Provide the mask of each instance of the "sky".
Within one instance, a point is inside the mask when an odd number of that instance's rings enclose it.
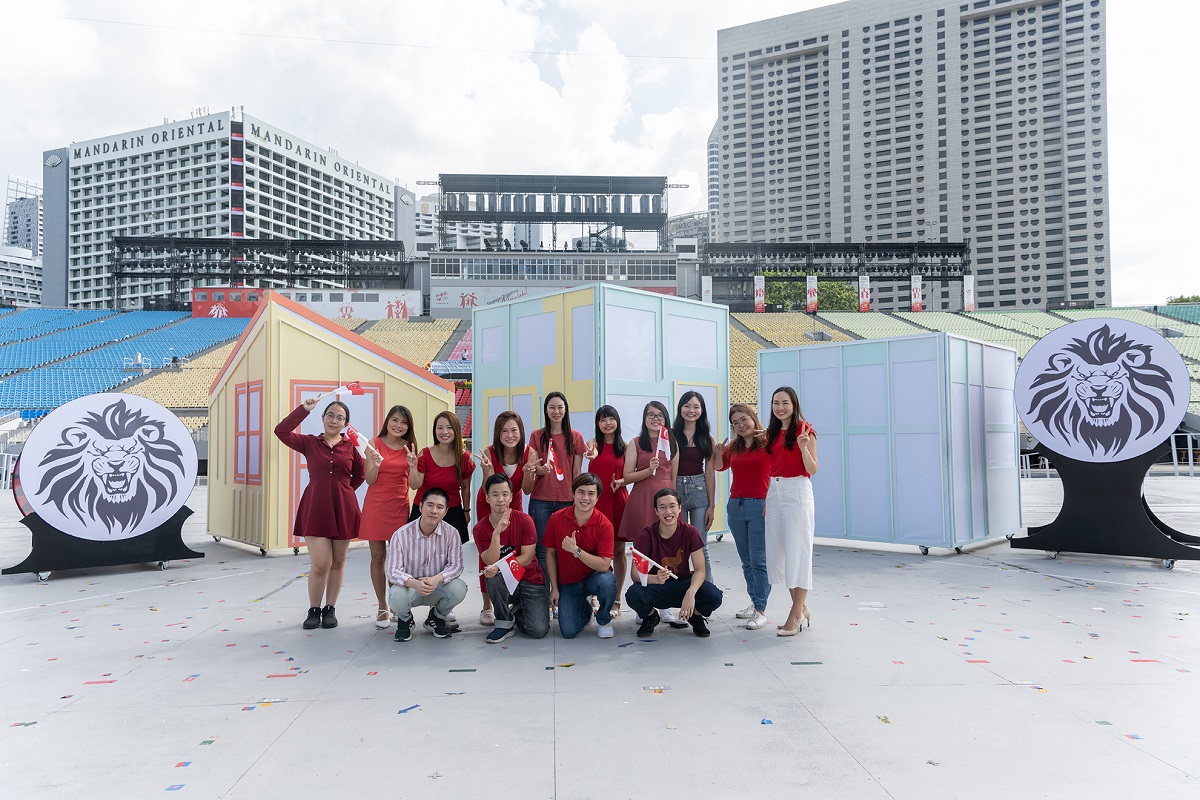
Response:
[[[689,187],[669,190],[671,215],[705,208],[706,139],[716,118],[717,30],[827,4],[811,0],[672,0],[399,2],[395,0],[237,0],[185,3],[172,0],[0,0],[0,180],[9,175],[41,180],[42,151],[78,141],[188,118],[197,108],[217,112],[234,106],[423,193],[417,182],[451,172],[661,175]],[[1189,0],[1107,2],[1108,135],[1114,304],[1162,303],[1168,296],[1200,294],[1200,275],[1186,241],[1200,221],[1200,161],[1182,152],[1196,121],[1192,32],[1199,28],[1200,4]]]

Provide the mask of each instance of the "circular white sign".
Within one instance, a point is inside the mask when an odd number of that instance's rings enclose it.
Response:
[[[151,530],[171,518],[187,500],[195,483],[198,465],[195,445],[189,432],[175,414],[155,402],[135,395],[104,393],[78,398],[50,412],[32,431],[21,453],[21,481],[28,503],[39,516],[54,527],[77,538],[99,541],[126,540]]]
[[[1029,350],[1017,372],[1015,394],[1018,411],[1031,435],[1048,448],[1072,459],[1091,462],[1118,462],[1142,455],[1165,441],[1182,420],[1190,399],[1190,378],[1183,358],[1161,335],[1142,325],[1118,318],[1089,318],[1060,327],[1044,336]]]

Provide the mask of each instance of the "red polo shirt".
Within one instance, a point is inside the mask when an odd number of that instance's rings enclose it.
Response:
[[[549,519],[543,538],[544,547],[556,550],[558,585],[568,585],[586,580],[594,571],[572,554],[562,550],[562,540],[569,536],[574,536],[579,546],[584,552],[608,559],[613,557],[614,530],[611,522],[601,513],[594,509],[588,521],[582,527],[576,523],[574,505],[554,512]]]
[[[519,555],[522,546],[536,544],[536,528],[531,517],[519,510],[512,510],[510,514],[509,525],[501,535],[501,547],[512,547],[514,555]],[[473,527],[473,535],[478,551],[482,553],[490,547],[494,533],[494,528],[490,520],[490,512]],[[538,561],[534,557],[526,567],[521,581],[541,585],[545,583]]]

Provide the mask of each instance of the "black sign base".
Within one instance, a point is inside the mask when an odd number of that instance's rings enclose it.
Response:
[[[1125,461],[1105,463],[1079,461],[1042,449],[1058,472],[1063,484],[1063,505],[1056,519],[1046,526],[1028,526],[1028,536],[1010,539],[1011,548],[1152,558],[1166,560],[1200,560],[1199,537],[1182,533],[1163,523],[1150,509],[1141,491],[1149,467],[1170,451],[1169,439],[1148,453]]]
[[[106,542],[79,538],[65,533],[52,526],[35,513],[25,516],[21,522],[32,531],[32,551],[26,559],[17,565],[2,570],[0,574],[43,573],[58,570],[159,562],[192,558],[203,558],[204,554],[190,549],[182,542],[182,525],[193,512],[184,505],[167,521],[150,531],[131,538]]]

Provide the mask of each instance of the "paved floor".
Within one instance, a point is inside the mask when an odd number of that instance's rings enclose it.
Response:
[[[207,558],[174,564],[163,573],[148,565],[57,573],[44,585],[27,575],[0,577],[0,797],[141,798],[176,791],[194,798],[417,797],[625,798],[726,797],[893,798],[1200,798],[1200,562],[1180,562],[1172,572],[1151,561],[1063,554],[1057,560],[995,542],[960,555],[828,543],[817,546],[812,627],[792,639],[736,628],[732,613],[747,603],[730,537],[712,547],[717,583],[728,591],[708,641],[667,628],[651,641],[637,641],[631,615],[618,620],[616,639],[598,640],[592,627],[576,640],[512,638],[502,646],[484,644],[477,592],[459,610],[463,633],[441,642],[420,629],[406,645],[372,627],[365,549],[351,551],[337,630],[303,631],[305,557],[270,556],[204,536],[204,489],[198,489],[185,538]],[[1152,503],[1169,525],[1200,532],[1200,480],[1158,478],[1146,484]],[[1025,523],[1047,522],[1056,512],[1056,480],[1024,481]],[[10,505],[0,512],[0,564],[15,564],[27,554],[29,538]],[[787,609],[776,592],[768,612],[780,618]]]

